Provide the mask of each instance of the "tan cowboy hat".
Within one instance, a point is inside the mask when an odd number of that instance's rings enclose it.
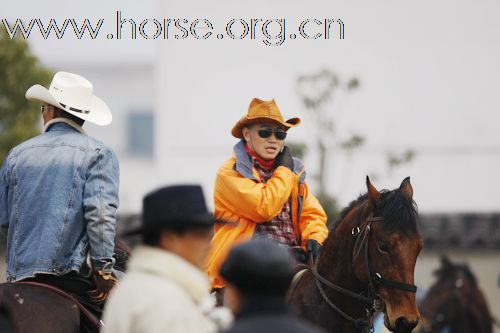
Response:
[[[93,84],[86,79],[76,74],[64,72],[57,72],[54,76],[49,88],[48,89],[38,84],[34,85],[27,90],[25,96],[27,100],[44,102],[63,110],[79,118],[101,126],[109,125],[112,121],[112,114],[110,110],[102,100],[93,94]]]
[[[248,124],[255,123],[261,121],[270,121],[276,122],[285,127],[290,128],[299,125],[301,121],[300,118],[292,118],[285,121],[279,109],[274,100],[269,101],[265,101],[255,98],[251,102],[247,114],[238,121],[233,127],[231,132],[234,137],[238,138],[242,138],[242,128]]]

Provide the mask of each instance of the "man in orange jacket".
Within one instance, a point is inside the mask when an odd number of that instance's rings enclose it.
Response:
[[[289,128],[296,126],[301,122],[299,118],[284,120],[274,100],[264,101],[254,98],[250,104],[247,115],[241,118],[232,129],[232,135],[242,140],[235,145],[233,156],[217,171],[214,199],[216,218],[235,223],[216,226],[207,264],[207,271],[214,289],[224,288],[225,282],[218,273],[232,246],[254,238],[270,238],[285,246],[301,248],[310,256],[316,257],[319,252],[321,245],[328,235],[326,224],[326,214],[318,201],[309,190],[305,177],[304,166],[300,160],[292,156],[284,141]]]

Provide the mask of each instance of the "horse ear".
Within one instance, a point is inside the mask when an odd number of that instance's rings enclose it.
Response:
[[[441,267],[444,268],[451,268],[453,265],[449,259],[446,255],[442,255],[441,258]]]
[[[410,177],[406,177],[402,182],[400,186],[400,190],[402,190],[411,200],[413,196],[413,190],[412,186],[410,182]]]
[[[372,204],[374,204],[379,200],[381,195],[379,191],[372,185],[370,181],[369,176],[366,176],[366,183],[367,187],[368,197]]]

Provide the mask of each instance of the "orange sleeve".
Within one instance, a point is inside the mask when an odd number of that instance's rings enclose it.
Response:
[[[257,223],[271,220],[274,217],[279,214],[291,194],[293,183],[293,175],[292,171],[285,167],[280,166],[274,172],[273,176],[265,183],[259,183],[254,180],[245,178],[233,170],[219,170],[216,178],[215,189],[215,196],[216,200],[225,207],[231,210],[237,215]]]
[[[300,217],[300,221],[302,240],[302,246],[304,246],[307,240],[313,239],[322,244],[327,237],[329,232],[327,225],[327,218],[326,213],[317,199],[309,190],[307,184],[304,184],[304,198],[301,216]]]

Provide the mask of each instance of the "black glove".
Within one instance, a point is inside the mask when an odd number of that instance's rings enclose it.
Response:
[[[286,145],[282,151],[277,156],[275,162],[275,167],[282,166],[289,168],[292,172],[294,166],[293,159],[289,149]]]
[[[306,240],[306,256],[307,260],[313,259],[313,261],[315,261],[319,254],[321,247],[321,245],[315,240],[310,239],[312,240]]]
[[[307,264],[306,259],[306,255],[302,249],[300,248],[294,249],[296,248],[292,248],[291,251],[293,260],[295,261],[294,263],[294,267],[297,263],[302,264]]]

